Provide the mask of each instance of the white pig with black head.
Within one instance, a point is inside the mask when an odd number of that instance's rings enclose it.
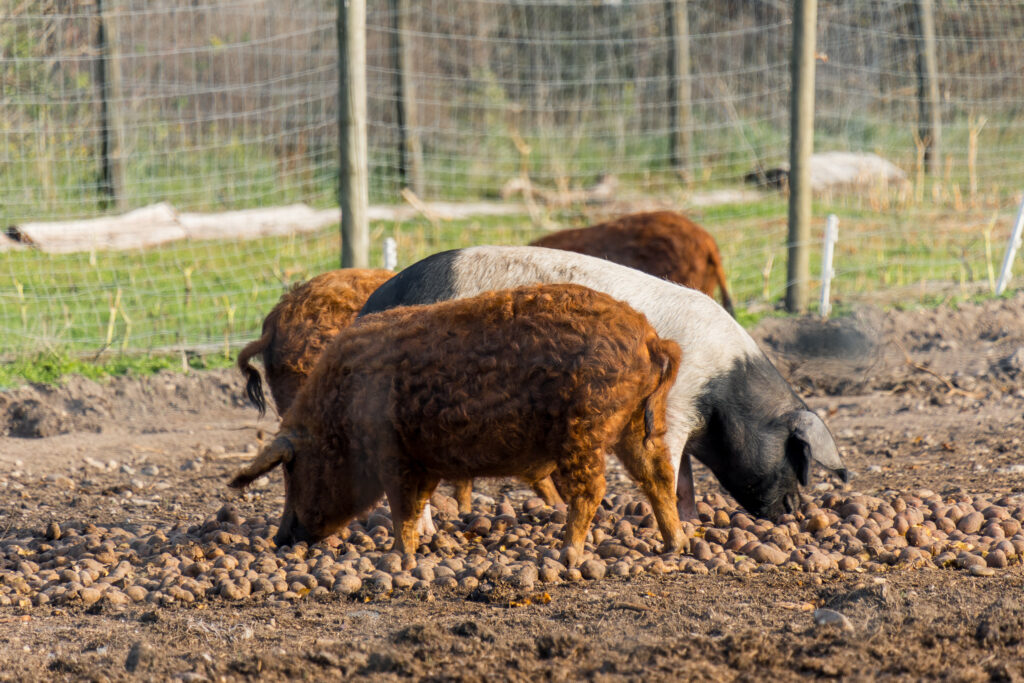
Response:
[[[758,517],[773,518],[797,507],[799,486],[808,484],[812,462],[816,462],[846,480],[848,476],[832,436],[824,422],[798,397],[752,338],[722,307],[704,294],[604,260],[565,251],[533,247],[478,246],[438,253],[412,264],[371,294],[359,315],[405,305],[418,305],[535,283],[577,283],[608,294],[643,312],[661,337],[676,341],[682,349],[682,364],[669,397],[666,438],[677,474],[678,509],[683,520],[697,517],[689,457],[695,457],[707,467],[744,508]]]

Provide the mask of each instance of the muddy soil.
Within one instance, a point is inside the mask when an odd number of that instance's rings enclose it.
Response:
[[[816,677],[1024,681],[1024,566],[1018,561],[985,577],[948,569],[805,573],[781,569],[747,574],[640,576],[472,592],[436,588],[294,600],[198,600],[190,605],[53,605],[0,607],[0,680],[222,680],[307,678],[488,680],[754,680]],[[846,485],[817,476],[807,495],[933,491],[950,500],[963,493],[996,497],[1024,493],[1024,295],[978,304],[913,311],[860,310],[852,317],[828,321],[768,319],[752,332],[810,406],[825,416],[855,477]],[[26,387],[0,394],[0,539],[41,534],[52,521],[134,528],[145,524],[201,524],[229,501],[245,516],[276,516],[282,503],[280,480],[272,478],[263,493],[245,498],[223,486],[228,476],[277,425],[245,404],[241,378],[228,370],[93,382],[74,377],[59,388]],[[512,480],[478,484],[481,495],[518,504],[531,495]],[[697,492],[722,492],[706,470],[698,468]],[[818,607],[833,609],[846,619],[817,625],[814,615]],[[614,476],[608,495],[632,490],[628,481]]]

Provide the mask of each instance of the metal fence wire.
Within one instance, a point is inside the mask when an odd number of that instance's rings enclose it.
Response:
[[[414,88],[411,105],[422,158],[416,190],[423,201],[494,201],[521,196],[524,179],[539,196],[570,196],[614,174],[616,198],[686,210],[712,231],[722,248],[733,288],[747,304],[776,301],[784,286],[785,200],[769,186],[757,198],[708,207],[699,200],[716,192],[751,191],[747,176],[783,166],[788,154],[791,19],[789,3],[657,0],[574,2],[550,0],[371,0],[368,4],[367,62],[371,202],[394,204],[410,176],[401,153],[399,76]],[[317,208],[336,206],[338,164],[336,0],[0,0],[0,219],[5,227],[32,221],[94,217],[167,201],[177,211],[223,211],[303,202]],[[921,299],[953,285],[965,293],[990,288],[1024,184],[1024,51],[1024,4],[1008,1],[934,2],[940,137],[922,141],[920,1],[845,0],[818,4],[815,151],[872,153],[895,165],[904,179],[819,190],[814,215],[835,211],[842,219],[832,292],[845,301]],[[56,347],[89,350],[109,345],[131,351],[234,345],[251,338],[283,286],[337,264],[337,235],[327,230],[280,239],[170,244],[160,248],[56,255],[5,246],[0,255],[0,354],[7,357]],[[466,241],[526,241],[539,224],[526,217],[494,234],[488,222],[451,229],[391,224],[379,228],[398,238],[400,265],[437,248]],[[680,117],[673,99],[681,83],[689,93],[688,116]],[[570,206],[570,221],[587,222],[601,211]],[[690,70],[680,74],[675,56],[685,46]],[[670,12],[685,5],[685,28]],[[673,138],[688,141],[673,161]]]

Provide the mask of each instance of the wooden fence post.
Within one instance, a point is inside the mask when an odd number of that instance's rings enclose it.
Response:
[[[339,203],[341,210],[341,267],[369,267],[368,188],[368,171],[366,77],[365,65],[366,45],[365,37],[366,9],[365,0],[337,0],[337,31],[339,74],[338,110],[339,144]]]
[[[415,64],[410,43],[409,16],[411,9],[411,0],[390,0],[392,39],[392,50],[395,68],[393,82],[399,138],[399,172],[403,186],[412,190],[414,194],[422,198],[424,194],[424,178],[422,145],[419,135],[415,84],[413,78]]]
[[[924,146],[924,159],[927,172],[935,176],[941,172],[941,120],[936,43],[933,0],[916,0],[916,31],[918,39],[917,72],[918,82],[919,136]]]
[[[670,162],[673,168],[680,177],[687,180],[692,176],[687,159],[692,152],[692,133],[690,129],[692,114],[690,72],[690,57],[687,6],[687,0],[665,0],[665,9],[670,50],[669,59],[669,115],[670,137]]]
[[[121,68],[118,56],[118,35],[116,22],[110,11],[110,0],[104,10],[104,0],[96,0],[96,10],[98,21],[96,36],[96,48],[98,56],[96,75],[100,99],[100,191],[103,196],[100,200],[101,208],[114,208],[122,211],[127,208],[127,199],[125,195],[125,133],[122,113],[123,95]]]
[[[809,165],[810,157],[813,152],[816,21],[816,0],[794,0],[792,58],[790,168],[789,180],[788,249],[786,299],[786,311],[802,313],[807,310],[810,278],[809,256],[811,211],[811,195]]]

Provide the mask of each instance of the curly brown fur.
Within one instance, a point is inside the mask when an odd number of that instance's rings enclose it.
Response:
[[[735,317],[717,244],[707,231],[681,214],[669,211],[630,214],[611,221],[583,228],[559,231],[536,240],[530,245],[566,250],[606,259],[700,291],[713,297],[716,287],[720,290],[723,307]]]
[[[267,379],[278,413],[284,414],[325,347],[338,331],[351,324],[365,301],[374,290],[394,274],[389,270],[342,269],[328,272],[296,285],[282,297],[265,319],[261,337],[243,348],[239,354],[237,364],[246,379],[246,394],[257,407],[261,416],[267,411],[260,372],[250,363],[253,356],[261,354]],[[551,480],[546,477],[539,480],[526,482],[551,506],[562,502]],[[468,512],[471,506],[471,480],[453,481],[461,512]]]
[[[247,380],[246,393],[259,410],[261,417],[267,411],[260,373],[249,363],[254,356],[261,354],[268,383],[279,414],[285,412],[324,348],[340,330],[350,325],[371,293],[393,275],[392,271],[367,269],[341,269],[324,273],[294,287],[282,297],[264,320],[260,338],[243,347],[236,363]]]
[[[684,543],[675,504],[673,468],[664,442],[666,397],[677,372],[680,353],[677,343],[659,339],[642,314],[609,296],[575,285],[538,285],[424,306],[399,308],[369,316],[338,334],[284,416],[280,432],[294,443],[295,455],[287,464],[286,503],[279,540],[318,539],[334,531],[386,493],[391,503],[399,551],[416,549],[415,520],[439,479],[517,475],[538,480],[557,470],[570,509],[564,545],[582,551],[583,538],[605,489],[604,454],[614,451],[650,498],[667,548],[674,550]]]

